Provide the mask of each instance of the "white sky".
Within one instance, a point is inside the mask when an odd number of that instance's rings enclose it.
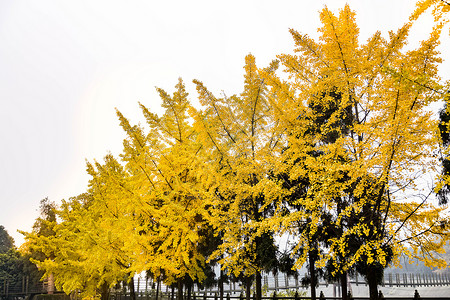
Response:
[[[278,53],[292,53],[293,45],[288,28],[316,37],[319,24],[319,11],[325,4],[335,12],[347,2],[357,13],[357,20],[360,27],[360,40],[364,41],[378,29],[386,36],[389,30],[395,30],[406,22],[414,6],[414,0],[282,1],[229,1],[91,1],[46,1],[0,0],[0,222],[20,246],[23,240],[17,229],[29,231],[38,213],[39,201],[47,196],[56,202],[84,192],[89,178],[85,171],[85,160],[101,159],[109,151],[116,155],[121,152],[123,135],[114,110],[115,106],[134,123],[143,122],[138,105],[139,100],[158,113],[160,101],[154,87],[158,86],[170,93],[181,75],[194,102],[196,95],[191,79],[200,79],[214,92],[239,93],[242,87],[244,56],[250,52],[255,55],[258,66],[266,66]],[[424,17],[416,25],[410,40],[414,46],[419,39],[424,39],[432,26],[431,18]],[[450,49],[449,37],[445,36],[441,49],[444,58],[449,57]],[[446,61],[441,67],[443,78],[450,78],[450,64]]]

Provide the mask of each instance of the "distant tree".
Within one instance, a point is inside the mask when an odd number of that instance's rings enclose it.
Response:
[[[10,249],[10,250],[4,253],[0,253],[0,281],[4,280],[8,280],[17,282],[21,282],[23,277],[28,277],[31,282],[38,282],[42,276],[42,272],[40,272],[34,264],[29,261],[29,256],[25,255],[21,255],[20,252],[13,248]]]
[[[12,248],[6,252],[0,253],[0,281],[6,280],[15,281],[19,280],[21,273],[21,269],[22,262],[20,258],[20,254],[14,249]]]
[[[28,277],[30,281],[28,282],[38,282],[42,275],[42,272],[39,272],[37,268],[34,264],[30,262],[30,257],[27,255],[22,255],[19,251],[15,249],[14,242],[13,238],[8,234],[4,227],[5,226],[0,225],[0,281],[5,280],[20,282],[24,276]]]
[[[57,205],[47,197],[40,201],[39,212],[39,216],[34,223],[32,229],[32,233],[21,232],[25,237],[25,242],[21,248],[23,255],[28,256],[32,262],[43,261],[46,259],[53,260],[55,255],[53,251],[43,251],[42,247],[37,247],[33,242],[36,237],[47,239],[56,235],[54,229],[57,223],[56,215]],[[49,282],[49,292],[53,292],[54,288],[54,281],[53,274],[47,274]]]
[[[4,253],[8,252],[11,248],[14,248],[14,240],[8,233],[5,229],[3,225],[0,225],[0,253]]]

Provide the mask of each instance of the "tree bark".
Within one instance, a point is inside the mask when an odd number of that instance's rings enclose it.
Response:
[[[156,289],[156,295],[155,300],[158,300],[159,299],[160,283],[160,279],[158,276],[157,280]]]
[[[49,273],[48,280],[47,293],[49,294],[53,294],[55,290],[54,277],[53,273],[51,273],[50,275]]]
[[[378,300],[377,278],[376,273],[375,271],[371,270],[370,266],[366,275],[367,283],[369,287],[369,296],[370,300]]]
[[[256,287],[256,295],[255,300],[261,300],[262,296],[262,278],[261,273],[262,272],[258,271],[256,273],[255,283]]]
[[[309,270],[311,281],[311,298],[312,300],[316,300],[316,289],[317,281],[315,271],[315,260],[314,260],[312,251],[310,251],[309,254]]]
[[[220,272],[218,285],[219,289],[219,296],[220,300],[223,300],[224,292],[224,278],[223,280],[224,274],[222,269],[221,267]]]
[[[192,284],[188,283],[187,286],[187,300],[191,300],[191,292]]]
[[[246,300],[251,300],[251,288],[252,280],[250,276],[249,276],[247,277],[246,278]]]
[[[348,298],[347,282],[347,274],[345,271],[344,273],[340,275],[341,288],[342,294],[342,300],[347,300]]]
[[[182,278],[179,278],[177,282],[177,300],[183,300],[183,283]]]
[[[101,300],[108,300],[109,298],[109,287],[107,283],[105,281],[101,286],[100,292],[101,298]]]
[[[136,300],[135,288],[134,283],[134,278],[132,277],[128,285],[129,285],[130,293],[130,297],[132,300]]]

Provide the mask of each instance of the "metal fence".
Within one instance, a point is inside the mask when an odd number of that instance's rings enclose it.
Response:
[[[433,286],[450,286],[450,273],[440,274],[431,273],[427,274],[401,273],[385,274],[384,281],[380,286],[397,287],[403,286],[408,287]],[[302,288],[302,286],[299,278],[289,277],[284,274],[264,274],[262,282],[263,288],[271,293],[274,291],[293,290],[298,290]],[[144,278],[135,278],[135,284],[136,292],[143,295],[152,293],[152,281]],[[235,297],[245,290],[246,287],[237,282],[231,282],[229,283],[224,283],[224,293]],[[201,295],[213,296],[219,291],[217,286],[205,289],[201,289],[197,286],[194,286],[193,291],[194,292]],[[366,285],[363,277],[357,275],[353,277],[349,277],[349,284],[356,286],[361,285]],[[161,292],[165,294],[169,294],[169,287],[162,285]],[[319,282],[319,286],[325,286],[332,285],[334,284],[321,280]]]
[[[27,277],[22,277],[21,279],[15,280],[8,279],[0,280],[0,295],[2,298],[15,297],[27,295],[32,294],[47,293],[47,281],[42,282],[38,282],[32,281]]]
[[[176,300],[176,295],[169,292],[168,293],[162,292],[164,293],[159,294],[158,299],[154,298],[156,297],[150,293],[138,293],[135,300]],[[260,299],[265,300],[311,300],[311,297],[293,296],[277,296],[276,294],[271,296],[264,296]],[[195,293],[193,293],[190,300],[220,300],[217,294],[212,295],[208,295],[204,294],[200,296]],[[114,294],[114,293],[110,295],[110,300],[132,300],[130,296],[125,294]],[[383,300],[415,300],[414,295],[414,291],[412,291],[411,296],[407,297],[384,297]],[[230,294],[226,294],[222,300],[243,300],[247,299],[241,294],[240,296],[231,296]],[[421,300],[450,300],[450,297],[420,297]],[[328,297],[328,296],[323,299],[330,300],[341,300],[343,297]],[[352,300],[369,300],[369,297],[352,297]],[[250,298],[251,300],[255,300],[255,296],[253,294]],[[315,298],[321,299],[319,295]]]
[[[450,286],[450,273],[440,274],[428,273],[430,274],[397,273],[395,274],[386,274],[382,286],[395,287]],[[1,298],[7,298],[10,296],[17,296],[43,293],[47,293],[47,282],[30,282],[29,277],[24,277],[20,280],[0,280],[0,294]],[[272,295],[275,290],[278,293],[284,290],[301,290],[303,287],[299,279],[294,277],[289,277],[284,274],[264,274],[262,284],[266,295]],[[135,291],[137,298],[146,300],[155,299],[156,293],[155,284],[151,279],[141,278],[134,278]],[[195,285],[192,290],[193,294],[197,299],[190,300],[215,299],[219,292],[217,285],[206,289],[201,289]],[[228,295],[229,299],[238,299],[240,294],[244,294],[245,287],[237,282],[232,282],[228,283],[224,283],[224,295]],[[171,288],[162,284],[159,293],[159,298],[163,300],[173,299],[174,296]],[[129,297],[129,291],[111,291],[111,292],[111,300],[127,300]],[[361,276],[349,277],[349,284],[357,286],[366,284]],[[323,286],[334,285],[321,280],[318,285]],[[268,296],[263,299],[273,299]],[[286,297],[277,297],[277,299],[283,299]]]

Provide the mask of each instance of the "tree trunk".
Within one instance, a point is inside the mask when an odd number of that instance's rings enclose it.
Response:
[[[219,291],[219,296],[220,300],[223,300],[224,292],[224,278],[223,280],[224,274],[222,269],[221,267],[220,272],[218,285]]]
[[[156,295],[155,300],[158,300],[159,299],[160,283],[160,279],[158,276],[157,280],[156,289]]]
[[[252,281],[251,276],[247,276],[249,277],[246,277],[246,300],[251,300],[251,287]]]
[[[177,300],[183,300],[183,283],[182,278],[179,278],[177,284],[178,285],[177,288]]]
[[[314,260],[312,251],[310,251],[309,254],[309,270],[311,281],[311,298],[312,300],[316,300],[316,289],[317,281],[315,271],[315,260]]]
[[[53,273],[51,273],[50,275],[49,273],[48,280],[47,293],[49,294],[53,294],[55,290],[54,277]]]
[[[369,287],[369,294],[370,300],[378,300],[378,299],[377,278],[376,273],[369,267],[366,275],[367,283]]]
[[[101,286],[100,292],[101,298],[101,300],[108,300],[109,298],[109,287],[107,283],[105,281]]]
[[[255,283],[256,287],[256,295],[255,300],[261,300],[262,296],[262,278],[261,273],[262,272],[258,271],[256,273]]]
[[[342,295],[342,300],[346,300],[348,299],[347,282],[347,274],[345,271],[344,273],[340,275],[340,279]]]
[[[189,283],[187,285],[187,300],[191,300],[191,291],[192,285],[193,284]]]
[[[134,278],[132,277],[128,285],[129,285],[130,293],[130,297],[132,300],[136,300],[135,288],[134,283]]]

